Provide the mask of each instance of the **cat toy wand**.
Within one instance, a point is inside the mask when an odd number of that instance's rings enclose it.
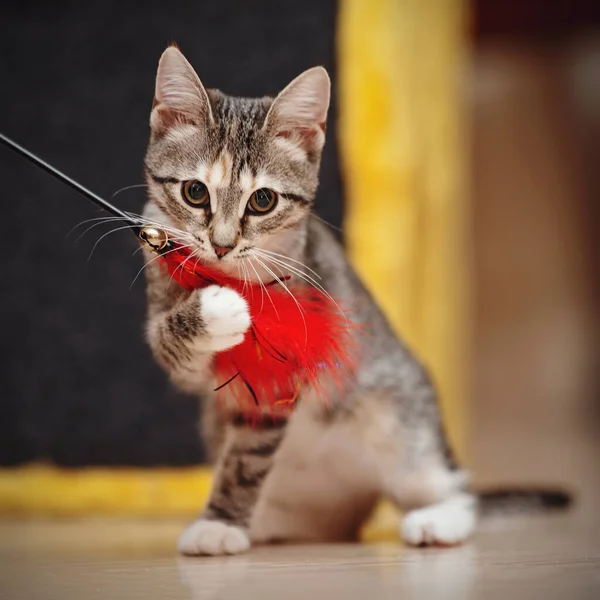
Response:
[[[0,132],[0,142],[30,161],[84,196],[99,207],[119,218],[123,219],[131,228],[141,241],[147,244],[149,250],[156,252],[169,251],[170,241],[165,231],[157,227],[151,226],[140,227],[129,215],[57,169],[36,155],[6,136]]]
[[[119,209],[0,132],[0,142],[75,190],[99,207],[127,223],[142,245],[155,254],[172,279],[189,291],[214,285],[232,288],[246,300],[251,318],[251,325],[241,344],[217,353],[214,362],[214,373],[219,383],[215,391],[222,392],[226,386],[237,400],[241,410],[253,415],[262,414],[264,408],[273,409],[280,404],[295,404],[301,386],[310,386],[318,392],[321,388],[323,371],[327,369],[330,381],[341,386],[353,369],[354,355],[354,337],[350,334],[353,327],[334,300],[320,287],[300,286],[292,294],[285,284],[289,277],[279,277],[269,283],[242,281],[199,261],[189,249],[170,238],[165,230],[154,224],[142,225],[137,218]]]

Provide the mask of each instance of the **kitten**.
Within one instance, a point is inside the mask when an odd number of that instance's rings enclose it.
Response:
[[[170,46],[160,59],[151,122],[151,138],[145,162],[150,199],[145,210],[146,219],[162,223],[194,249],[197,258],[234,274],[270,281],[280,272],[292,274],[291,286],[304,282],[311,269],[320,276],[320,283],[336,298],[353,301],[352,319],[368,325],[369,335],[360,338],[360,365],[356,378],[341,395],[334,393],[327,404],[312,399],[309,390],[302,392],[295,412],[249,425],[233,404],[218,412],[209,390],[215,386],[210,369],[214,353],[240,344],[251,322],[245,300],[231,289],[213,286],[189,293],[173,284],[150,257],[147,269],[148,297],[147,338],[157,361],[180,388],[205,397],[203,423],[207,441],[216,458],[214,486],[202,515],[180,536],[179,549],[183,554],[235,554],[247,550],[253,542],[292,540],[315,541],[352,539],[382,495],[396,503],[404,514],[399,534],[408,545],[457,544],[466,539],[475,527],[479,498],[469,491],[467,474],[457,466],[446,440],[432,382],[423,367],[400,342],[352,270],[338,242],[311,211],[316,194],[330,90],[329,76],[322,67],[311,68],[292,81],[276,98],[233,98],[205,87],[180,51]],[[530,493],[524,499],[560,503],[565,497]]]

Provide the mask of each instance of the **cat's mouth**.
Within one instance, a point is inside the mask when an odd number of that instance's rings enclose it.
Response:
[[[211,266],[217,266],[232,262],[239,258],[239,252],[237,248],[223,248],[207,242],[198,235],[192,234],[195,243],[193,244],[191,249],[197,258],[202,261],[211,263]]]
[[[218,270],[229,275],[243,279],[244,269],[242,266],[244,259],[249,258],[249,249],[244,252],[235,248],[229,252],[226,256],[219,256],[214,250],[211,245],[197,235],[193,235],[195,243],[190,245],[189,249],[193,258],[189,258],[192,262],[196,261]]]
[[[231,276],[247,281],[271,281],[283,276],[280,265],[271,265],[267,264],[270,258],[262,253],[259,247],[243,242],[230,249],[225,255],[219,256],[208,239],[204,239],[199,233],[189,233],[190,241],[194,239],[188,248],[192,255],[191,261],[197,261]]]

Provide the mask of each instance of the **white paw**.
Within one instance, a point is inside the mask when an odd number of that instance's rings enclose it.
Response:
[[[180,553],[188,556],[203,555],[230,555],[237,554],[247,551],[250,547],[250,540],[245,531],[238,527],[214,521],[200,519],[186,528],[179,538],[178,543],[178,549]]]
[[[407,544],[415,546],[432,545],[439,545],[448,546],[458,544],[466,540],[475,528],[476,516],[475,502],[471,496],[465,496],[443,502],[407,513],[402,522],[401,529],[401,537]]]
[[[251,321],[247,303],[238,293],[229,288],[212,285],[200,291],[201,309],[201,315],[209,340],[210,350],[216,352],[236,346],[243,341],[245,333],[250,326]]]

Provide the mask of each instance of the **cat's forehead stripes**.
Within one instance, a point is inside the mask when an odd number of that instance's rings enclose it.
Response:
[[[216,93],[211,100],[215,123],[215,130],[209,139],[212,145],[219,148],[221,153],[225,152],[229,154],[232,159],[231,164],[231,173],[232,181],[236,183],[242,172],[256,170],[264,159],[266,150],[264,140],[264,135],[261,128],[272,100],[263,99],[233,98]]]
[[[229,152],[223,151],[213,163],[204,169],[204,183],[215,188],[228,186],[231,185],[232,180],[233,160]]]

